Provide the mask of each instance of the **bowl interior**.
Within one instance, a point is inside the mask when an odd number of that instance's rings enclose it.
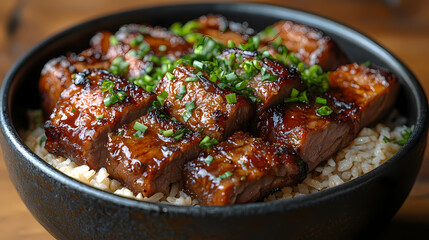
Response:
[[[89,40],[97,31],[106,30],[115,31],[121,26],[128,23],[142,23],[167,27],[177,21],[184,22],[206,14],[220,14],[233,21],[240,22],[248,22],[249,26],[259,31],[279,20],[285,19],[300,22],[322,30],[334,39],[346,53],[352,61],[359,62],[368,61],[390,70],[397,75],[402,83],[402,88],[396,106],[404,116],[408,118],[408,124],[417,126],[424,125],[427,118],[427,105],[426,98],[418,82],[406,66],[399,61],[385,49],[365,36],[347,27],[325,18],[300,11],[273,6],[256,4],[194,4],[186,5],[155,7],[115,14],[90,21],[64,31],[46,40],[35,47],[16,63],[5,78],[2,88],[2,113],[11,118],[6,118],[17,132],[24,130],[28,127],[27,110],[40,108],[39,97],[37,89],[37,85],[41,70],[46,62],[52,58],[64,55],[68,52],[79,52],[89,47]],[[22,140],[18,139],[19,144],[24,145]],[[23,147],[26,152],[30,150]]]

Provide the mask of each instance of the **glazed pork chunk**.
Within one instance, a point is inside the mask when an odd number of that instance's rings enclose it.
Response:
[[[335,91],[341,91],[348,101],[353,102],[358,105],[360,114],[360,124],[359,128],[365,127],[383,117],[394,105],[399,89],[399,83],[395,75],[390,73],[383,69],[373,65],[368,67],[363,66],[355,63],[339,67],[336,71],[331,72],[329,79],[331,88]]]
[[[253,95],[261,101],[256,103],[258,114],[271,106],[277,105],[290,95],[293,88],[298,89],[302,88],[303,84],[299,76],[299,72],[294,68],[285,66],[274,60],[267,58],[260,59],[259,61],[258,52],[246,51],[236,48],[228,48],[219,56],[224,58],[231,59],[231,55],[234,55],[235,62],[240,64],[238,68],[237,66],[236,74],[240,76],[241,75],[246,74],[245,65],[251,65],[253,68],[256,63],[261,70],[256,71],[256,75],[252,75],[247,81],[246,86],[254,89]]]
[[[206,15],[208,16],[203,16],[197,19],[198,24],[199,22],[199,27],[195,29],[195,31],[202,34],[210,37],[226,45],[230,39],[232,41],[236,44],[241,44],[246,43],[249,38],[249,36],[254,34],[254,30],[250,28],[247,23],[238,23],[229,21],[225,18],[221,16],[213,15]]]
[[[143,57],[149,53],[156,56],[163,55],[168,57],[173,60],[174,60],[192,52],[192,44],[189,43],[182,38],[161,27],[156,26],[154,27],[148,25],[130,24],[122,27],[115,33],[115,40],[111,41],[107,52],[106,53],[107,57],[112,61],[119,56],[123,56],[131,50],[135,52],[131,54]]]
[[[375,67],[367,67],[355,64],[341,67],[330,75],[330,81],[331,89],[321,97],[326,100],[326,104],[315,103],[315,97],[309,97],[309,103],[289,103],[270,108],[259,117],[255,134],[270,142],[286,146],[296,151],[299,155],[308,165],[310,171],[339,150],[347,146],[363,127],[382,117],[392,106],[396,97],[399,83],[394,75]]]
[[[105,166],[110,176],[121,182],[131,190],[136,193],[142,193],[146,198],[157,192],[161,192],[168,188],[169,184],[181,180],[183,165],[186,161],[196,158],[200,151],[199,144],[202,138],[200,133],[189,129],[181,123],[170,120],[164,113],[159,110],[155,110],[150,112],[131,123],[123,126],[113,133],[109,134],[109,140],[107,144],[108,152],[108,157]]]
[[[334,70],[341,65],[346,64],[349,62],[348,58],[335,42],[334,40],[327,36],[322,32],[305,25],[289,21],[280,21],[273,25],[273,29],[267,34],[262,34],[262,38],[261,41],[265,43],[274,43],[284,45],[291,51],[303,62],[310,66],[316,64],[321,66],[324,71],[329,71]],[[271,50],[275,52],[276,48]]]
[[[186,191],[196,196],[202,205],[228,205],[236,203],[241,203],[252,202],[262,198],[268,193],[274,189],[291,184],[295,184],[303,180],[307,173],[307,165],[297,157],[289,153],[286,148],[264,142],[259,138],[251,137],[249,133],[237,132],[225,141],[215,146],[213,149],[204,151],[195,159],[186,163],[184,169],[184,187]]]
[[[57,101],[61,94],[61,92],[72,84],[72,75],[85,69],[106,68],[111,65],[103,56],[100,52],[93,49],[89,49],[77,55],[72,53],[68,56],[63,56],[53,59],[46,63],[41,73],[39,84],[39,90],[42,100],[42,106],[47,117],[53,110]]]
[[[76,73],[81,72],[85,69],[107,69],[114,73],[128,78],[133,77],[137,77],[146,74],[146,70],[151,69],[158,63],[151,62],[151,56],[167,56],[169,59],[174,60],[191,52],[192,50],[192,45],[183,39],[160,27],[154,27],[143,25],[132,24],[121,27],[115,35],[106,31],[97,33],[90,41],[91,48],[88,49],[77,55],[73,53],[66,57],[64,56],[53,59],[47,63],[42,71],[39,83],[39,91],[42,97],[42,106],[48,116],[54,108],[56,103],[60,96],[61,92],[72,84],[72,75]]]
[[[156,91],[157,95],[165,97],[166,113],[183,123],[193,130],[199,131],[206,135],[219,141],[223,140],[238,130],[246,129],[247,125],[253,114],[253,108],[251,102],[245,98],[228,90],[219,88],[209,80],[207,75],[191,66],[178,65],[172,73],[168,73],[159,83]]]
[[[45,124],[45,131],[47,138],[45,148],[50,152],[54,154],[70,158],[79,164],[86,164],[95,169],[100,168],[100,160],[105,157],[104,145],[107,141],[107,134],[123,124],[129,123],[146,112],[156,98],[153,93],[149,93],[133,84],[123,79],[104,70],[87,70],[75,75],[73,79],[74,83],[70,87],[63,91],[59,100],[50,118]]]

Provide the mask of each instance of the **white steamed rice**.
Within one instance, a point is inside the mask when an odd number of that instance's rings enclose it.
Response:
[[[401,146],[393,142],[402,139],[401,133],[408,127],[403,125],[406,121],[402,118],[397,118],[394,113],[386,124],[378,124],[372,128],[364,128],[349,146],[339,152],[327,161],[325,165],[317,167],[313,172],[309,173],[305,180],[296,186],[292,187],[285,187],[274,193],[266,197],[263,201],[270,201],[283,198],[290,198],[320,191],[332,187],[336,186],[356,178],[370,171],[379,166],[391,157],[399,150]],[[145,201],[166,203],[178,205],[198,205],[198,201],[192,198],[181,190],[179,182],[172,184],[170,188],[163,192],[156,193],[150,197],[143,197],[140,193],[136,195],[131,191],[116,180],[110,178],[105,168],[102,168],[98,171],[92,170],[86,165],[79,166],[69,159],[50,154],[44,147],[40,145],[41,139],[44,135],[44,130],[40,126],[35,128],[28,135],[26,139],[26,143],[36,154],[58,170],[80,181],[100,189],[116,194],[127,197]],[[386,137],[395,141],[385,142]]]

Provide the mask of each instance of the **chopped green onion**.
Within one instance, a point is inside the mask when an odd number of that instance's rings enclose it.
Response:
[[[168,72],[166,74],[167,79],[170,80],[174,80],[175,78],[175,77],[172,73]]]
[[[204,161],[209,165],[213,162],[214,158],[210,155],[206,157]]]
[[[228,40],[228,48],[234,48],[236,46],[234,42],[232,40]]]
[[[243,181],[247,178],[244,176],[243,176],[241,177],[241,181]]]
[[[198,77],[195,77],[191,76],[186,78],[185,77],[185,82],[194,82],[198,81]]]
[[[43,146],[43,145],[47,140],[47,136],[43,135],[40,139],[39,141],[39,145],[42,146]]]
[[[237,101],[236,94],[234,93],[230,94],[229,94],[225,96],[227,101],[227,102],[233,104],[231,103],[236,103]]]
[[[141,123],[137,122],[136,121],[133,127],[137,132],[134,135],[134,137],[138,138],[143,137],[145,132],[148,128],[148,127]]]
[[[392,140],[388,138],[385,136],[384,135],[383,140],[386,144],[387,143],[391,142]]]
[[[141,123],[137,122],[136,121],[133,127],[135,130],[140,131],[144,133],[147,129],[148,127]]]
[[[325,105],[327,104],[327,99],[319,97],[317,97],[315,101],[317,103]]]
[[[192,116],[192,110],[195,109],[195,103],[193,102],[189,102],[187,103],[186,103],[185,107],[187,111],[183,114],[183,118],[186,123]]]
[[[189,112],[193,110],[194,108],[195,110],[195,103],[193,102],[188,102],[190,103],[186,103],[185,107],[188,112],[189,110]]]
[[[200,147],[204,149],[209,149],[213,147],[213,145],[219,144],[218,143],[218,141],[214,138],[210,138],[209,136],[205,136],[200,143]]]
[[[163,136],[165,137],[169,137],[173,135],[174,134],[174,130],[173,129],[170,129],[162,131]]]
[[[332,109],[327,106],[323,106],[319,108],[316,111],[319,115],[324,116],[329,116],[333,111]]]
[[[71,113],[73,113],[77,110],[75,109],[73,109],[72,108]]]
[[[221,179],[225,179],[230,177],[234,174],[232,172],[228,171],[218,177]]]
[[[187,92],[186,87],[186,85],[181,85],[179,90],[176,96],[175,95],[175,99],[183,99],[183,98]]]
[[[99,119],[97,120],[104,118],[104,115],[98,115],[97,114],[96,119]]]
[[[287,98],[283,101],[286,103],[297,102],[299,101],[299,98],[297,97],[289,97],[291,98]]]
[[[115,45],[115,46],[118,45],[118,41],[116,37],[114,36],[116,35],[111,35],[113,36],[110,36],[109,40],[110,44]]]
[[[396,141],[396,144],[403,146],[408,140],[411,135],[412,131],[412,129],[410,128],[405,129],[402,133],[401,131],[401,135],[403,139],[398,141]]]
[[[130,41],[130,45],[133,47],[135,47],[139,45],[143,42],[144,39],[142,35],[140,35],[136,36],[133,40]]]
[[[157,97],[158,102],[162,105],[160,106],[164,106],[164,102],[168,95],[168,94],[164,89]]]
[[[160,45],[158,48],[159,51],[163,52],[167,50],[167,46],[165,45]]]
[[[290,95],[291,98],[298,97],[299,93],[299,91],[297,89],[293,88]]]
[[[119,56],[113,60],[110,68],[110,72],[111,72],[116,75],[122,75],[128,72],[129,62],[125,61],[124,60],[122,56]]]
[[[370,61],[366,61],[360,64],[362,66],[368,67],[372,64],[371,63]]]
[[[200,61],[194,60],[193,63],[193,65],[195,68],[202,69],[204,68],[204,64]]]
[[[101,86],[102,93],[103,92],[107,92],[114,87],[114,85],[113,81],[108,80],[104,80]]]
[[[304,102],[309,102],[308,98],[306,94],[306,91],[302,91],[304,92],[301,92],[298,98],[299,98],[299,101]]]

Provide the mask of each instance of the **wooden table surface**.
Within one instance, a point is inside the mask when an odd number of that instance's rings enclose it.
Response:
[[[426,92],[429,93],[429,1],[423,0],[365,0],[361,1],[347,0],[337,0],[319,1],[315,0],[287,1],[270,0],[265,2],[296,8],[322,15],[350,26],[366,34],[380,43],[405,62],[421,82]],[[181,1],[151,0],[147,1],[131,0],[124,1],[110,0],[97,0],[89,1],[77,0],[67,1],[45,0],[22,1],[14,0],[0,0],[0,79],[2,79],[11,65],[24,53],[38,42],[55,33],[73,25],[92,18],[119,11],[154,5],[188,1]],[[429,224],[429,151],[427,147],[422,167],[417,180],[410,194],[402,207],[388,226],[382,232],[378,238],[386,239],[388,238],[427,239]],[[0,239],[52,239],[48,232],[35,220],[22,202],[9,179],[4,162],[0,159]]]

